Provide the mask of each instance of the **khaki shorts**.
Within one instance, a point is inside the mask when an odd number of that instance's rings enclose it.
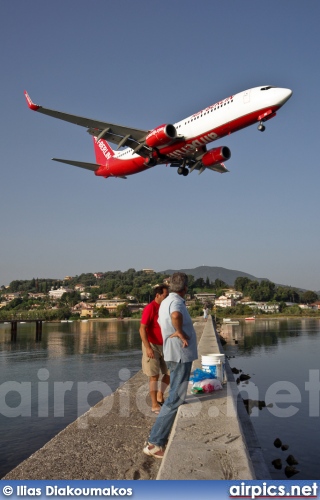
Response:
[[[159,375],[160,370],[162,374],[169,374],[169,372],[163,356],[163,346],[150,343],[154,353],[155,358],[150,358],[147,356],[145,347],[142,342],[142,367],[143,373],[149,377]]]

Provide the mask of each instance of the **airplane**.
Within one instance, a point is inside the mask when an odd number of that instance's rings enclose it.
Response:
[[[201,174],[207,169],[221,173],[229,172],[223,163],[231,158],[231,150],[226,146],[220,146],[210,149],[206,149],[208,144],[258,122],[258,130],[262,132],[265,128],[264,122],[276,116],[276,112],[285,104],[292,94],[292,90],[268,85],[249,89],[228,97],[192,115],[173,124],[163,124],[151,130],[143,130],[73,115],[50,109],[34,104],[26,91],[24,92],[29,108],[34,111],[60,119],[87,128],[87,132],[93,136],[96,163],[92,163],[54,158],[53,160],[93,171],[96,176],[123,178],[146,170],[162,163],[176,168],[179,175],[186,176],[196,169]],[[117,149],[113,150],[109,143],[117,144]]]

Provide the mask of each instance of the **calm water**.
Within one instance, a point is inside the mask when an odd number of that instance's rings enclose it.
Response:
[[[0,324],[0,381],[2,392],[0,390],[0,478],[19,463],[41,447],[50,439],[106,395],[117,388],[121,382],[139,371],[141,367],[141,343],[139,333],[139,321],[118,321],[98,322],[44,323],[41,341],[36,342],[35,324],[18,324],[17,341],[11,342],[11,325]],[[102,382],[96,389],[101,389],[104,394],[88,385],[89,398],[79,397],[79,381],[85,384],[95,381]],[[55,392],[63,382],[68,383],[64,396],[59,398]],[[12,416],[15,411],[25,416]],[[31,408],[31,416],[27,416]]]
[[[35,324],[19,324],[16,343],[11,341],[10,325],[0,325],[0,421],[0,477],[42,446],[55,435],[88,409],[88,405],[94,405],[103,397],[99,391],[91,392],[87,402],[78,397],[78,382],[88,383],[100,380],[103,389],[115,390],[124,379],[140,370],[141,364],[139,321],[125,322],[116,321],[84,323],[75,322],[70,324],[44,323],[41,342],[35,342]],[[251,417],[273,479],[286,480],[284,473],[285,460],[289,454],[294,455],[300,464],[295,467],[301,471],[293,479],[320,479],[319,387],[320,351],[320,320],[305,319],[301,320],[258,320],[253,323],[227,327],[228,343],[225,350],[228,356],[236,356],[230,359],[231,366],[242,370],[251,377],[248,383],[240,383],[239,388],[243,393],[243,397],[263,401],[269,394],[273,407],[252,410]],[[69,388],[62,400],[54,396],[54,386],[60,383],[68,383]],[[309,379],[311,369],[316,376],[319,384],[314,384],[312,393],[306,390],[305,384]],[[278,437],[289,446],[287,453],[274,447],[273,441]],[[29,412],[31,400],[31,416],[6,416],[9,411]],[[276,470],[270,463],[277,458],[282,458],[283,470]],[[275,403],[275,398],[289,397],[290,401]],[[25,392],[21,396],[21,383],[27,384]],[[43,388],[48,388],[49,397],[47,401],[46,391],[42,392]],[[8,385],[9,380],[20,385]],[[31,398],[27,396],[30,385]],[[47,411],[48,416],[38,416]],[[317,415],[310,417],[310,411]]]
[[[244,399],[248,399],[264,401],[271,406],[260,409],[256,408],[252,410],[251,417],[272,477],[281,480],[286,479],[284,472],[288,455],[292,453],[299,463],[295,468],[301,471],[290,479],[320,479],[320,469],[319,395],[320,387],[319,377],[320,361],[320,319],[305,319],[301,320],[289,319],[287,320],[259,320],[249,323],[241,322],[239,326],[228,326],[226,330],[228,343],[225,347],[225,354],[236,357],[230,359],[230,366],[240,369],[251,377],[247,383],[242,382],[238,385]],[[286,451],[276,448],[273,443],[277,437],[290,448]],[[276,470],[271,463],[276,458],[282,459],[282,470]],[[315,381],[309,386],[310,374],[315,376]]]

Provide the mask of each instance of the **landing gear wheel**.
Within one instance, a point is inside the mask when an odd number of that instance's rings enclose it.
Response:
[[[177,171],[178,175],[183,175],[184,168],[182,167],[178,167]]]
[[[187,176],[189,173],[189,172],[188,168],[183,168],[182,176],[183,174],[183,176]]]
[[[261,121],[260,124],[258,126],[258,130],[262,132],[265,131],[265,127],[266,128],[262,123]]]

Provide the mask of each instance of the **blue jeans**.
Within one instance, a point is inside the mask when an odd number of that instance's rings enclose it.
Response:
[[[148,441],[152,444],[159,446],[165,446],[173,424],[178,408],[184,401],[186,396],[191,369],[192,362],[180,363],[171,361],[167,361],[167,366],[170,371],[170,383],[169,396],[162,407],[157,419],[152,428]]]

